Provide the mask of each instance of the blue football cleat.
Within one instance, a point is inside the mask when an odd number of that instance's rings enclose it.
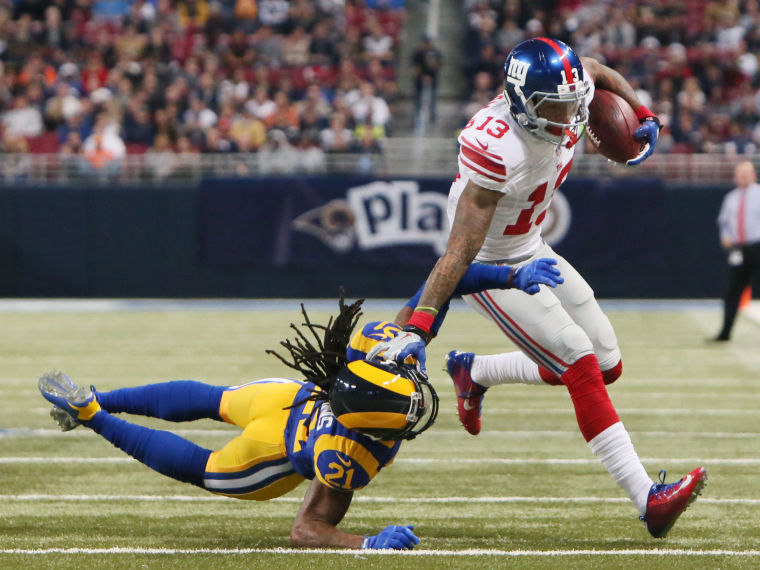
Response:
[[[73,429],[82,422],[90,420],[101,409],[92,387],[80,387],[75,384],[63,373],[59,371],[52,371],[40,377],[38,381],[38,388],[45,399],[52,403],[51,415],[57,422],[63,431]],[[71,421],[62,419],[64,415],[69,417]]]
[[[698,496],[705,485],[707,480],[707,474],[704,467],[698,467],[689,473],[679,481],[671,484],[664,483],[665,471],[660,471],[660,483],[653,484],[649,492],[646,514],[640,517],[653,537],[663,539],[679,517]]]
[[[474,353],[451,350],[446,357],[446,371],[452,379],[457,393],[458,413],[461,423],[470,434],[477,435],[481,429],[481,414],[482,400],[487,388],[475,383],[472,379],[470,372],[475,355]]]
[[[50,415],[63,432],[70,431],[81,425],[81,422],[75,419],[64,410],[55,405],[53,405],[50,410]]]

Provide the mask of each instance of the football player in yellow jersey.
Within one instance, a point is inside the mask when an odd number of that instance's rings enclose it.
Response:
[[[267,500],[287,493],[306,479],[312,480],[290,532],[292,546],[411,549],[420,542],[408,525],[390,525],[376,535],[350,535],[337,529],[351,502],[353,491],[363,488],[384,467],[393,462],[403,439],[411,439],[432,425],[438,413],[438,397],[416,365],[364,360],[367,350],[397,332],[416,304],[417,295],[401,310],[394,323],[369,323],[348,343],[360,315],[361,300],[347,306],[341,298],[339,314],[325,326],[312,324],[304,309],[302,329],[292,325],[296,338],[281,342],[290,358],[269,350],[285,364],[298,371],[303,380],[271,378],[233,387],[214,386],[194,381],[174,381],[108,391],[76,386],[63,372],[51,372],[40,377],[38,386],[43,396],[54,405],[51,414],[65,432],[82,424],[157,472],[215,493],[240,499]],[[218,451],[208,450],[167,431],[146,428],[118,418],[113,413],[129,413],[178,422],[210,418],[240,426],[243,432]],[[464,290],[515,286],[525,290],[540,283],[552,285],[562,281],[550,260],[536,260],[533,271],[515,279],[509,267],[473,267],[470,281],[462,280]]]
[[[43,396],[54,405],[51,413],[65,431],[83,424],[155,471],[219,494],[241,499],[266,500],[286,494],[305,479],[313,480],[290,532],[292,546],[409,549],[419,543],[410,526],[390,525],[376,535],[345,534],[336,528],[348,509],[354,490],[363,488],[381,469],[393,461],[403,439],[411,439],[429,427],[437,416],[438,398],[425,377],[412,366],[360,361],[346,363],[346,346],[360,314],[361,300],[347,306],[341,298],[339,314],[324,327],[311,323],[305,311],[302,329],[292,325],[298,336],[282,343],[290,358],[273,353],[306,379],[271,378],[233,387],[214,386],[194,381],[174,381],[102,392],[75,385],[63,372],[52,372],[42,376],[37,384]],[[175,421],[211,418],[239,426],[244,431],[220,449],[212,452],[172,433],[132,424],[111,414],[124,412]]]

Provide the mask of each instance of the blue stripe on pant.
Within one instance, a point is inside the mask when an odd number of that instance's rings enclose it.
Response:
[[[287,457],[271,461],[263,461],[243,471],[226,473],[208,472],[205,475],[204,488],[214,492],[231,495],[240,495],[249,493],[263,488],[277,480],[296,473]]]

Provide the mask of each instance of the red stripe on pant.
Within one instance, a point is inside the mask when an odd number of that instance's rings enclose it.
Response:
[[[583,357],[576,362],[562,375],[561,380],[567,387],[574,405],[577,421],[584,438],[588,442],[610,426],[620,421],[616,411],[610,399],[595,355],[591,354]]]
[[[622,361],[620,360],[615,366],[607,370],[602,371],[603,380],[605,385],[613,384],[622,374]],[[553,385],[563,385],[562,380],[555,374],[543,367],[539,366],[539,374],[541,378],[546,384]]]

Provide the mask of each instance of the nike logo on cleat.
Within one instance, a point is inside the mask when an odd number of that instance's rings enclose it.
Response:
[[[471,403],[470,405],[470,400],[464,400],[463,403],[463,408],[468,411],[475,409],[475,405],[474,407]]]

